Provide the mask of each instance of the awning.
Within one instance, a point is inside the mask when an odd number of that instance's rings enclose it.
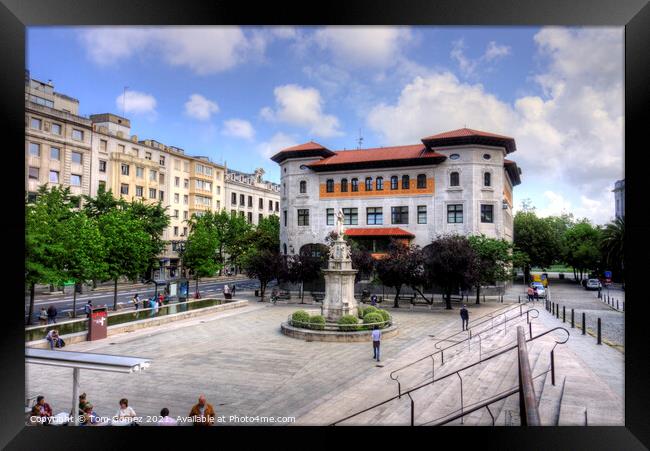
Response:
[[[387,227],[383,228],[358,228],[346,229],[344,232],[346,236],[353,237],[386,237],[409,238],[414,238],[415,235],[407,231],[397,227]]]
[[[40,364],[63,367],[95,370],[128,373],[140,371],[145,369],[149,366],[151,359],[145,358],[121,356],[79,352],[30,348],[25,348],[25,363]]]

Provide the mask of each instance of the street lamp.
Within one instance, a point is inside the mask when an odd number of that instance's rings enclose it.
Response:
[[[181,262],[181,277],[185,278],[185,275],[183,265],[183,254],[185,250],[186,244],[184,241],[180,241],[176,243],[176,250],[178,255],[179,255]]]

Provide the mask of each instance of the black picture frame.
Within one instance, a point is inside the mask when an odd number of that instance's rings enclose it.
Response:
[[[267,2],[252,5],[248,2],[186,0],[182,1],[78,0],[0,0],[0,46],[3,63],[0,72],[0,116],[4,127],[6,168],[24,168],[24,158],[18,150],[24,146],[24,113],[25,27],[55,25],[171,25],[175,24],[304,25],[336,24],[359,25],[442,25],[539,26],[543,25],[586,26],[625,26],[625,113],[626,241],[630,242],[625,259],[627,303],[625,341],[625,427],[468,428],[414,429],[393,428],[389,432],[365,428],[344,444],[350,445],[355,441],[370,447],[385,446],[384,437],[398,432],[414,446],[416,442],[433,447],[466,445],[468,439],[476,440],[481,449],[644,449],[650,446],[650,413],[648,346],[644,337],[650,321],[643,282],[647,275],[650,223],[645,212],[643,195],[648,192],[645,182],[650,154],[642,140],[647,134],[650,99],[650,7],[646,0],[586,0],[566,1],[504,0],[500,1],[470,0],[459,1],[445,0],[314,2],[296,4]],[[90,436],[81,428],[25,428],[21,414],[25,378],[23,316],[22,304],[13,299],[24,292],[22,267],[16,263],[24,260],[21,238],[24,234],[24,186],[20,170],[3,172],[2,178],[7,188],[5,195],[5,247],[10,253],[5,257],[7,286],[2,316],[6,323],[1,341],[0,390],[3,402],[0,411],[0,446],[10,449],[61,449],[85,445],[94,450],[134,446],[136,438],[124,428],[95,428]],[[296,434],[304,428],[254,428],[255,434],[263,434],[266,440],[284,433]],[[215,445],[224,444],[222,435],[227,431],[240,437],[242,445],[249,440],[240,428],[213,428]],[[342,447],[337,435],[350,428],[333,428],[325,436]],[[300,446],[310,446],[318,441],[313,427]],[[177,428],[175,436],[184,434]],[[600,157],[595,149],[593,158]]]

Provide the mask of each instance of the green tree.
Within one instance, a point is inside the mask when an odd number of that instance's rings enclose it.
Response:
[[[625,218],[617,218],[605,226],[602,232],[601,250],[603,257],[603,261],[615,272],[619,273],[622,281],[624,281],[624,256]]]
[[[428,276],[432,283],[441,287],[446,303],[446,309],[451,309],[451,293],[459,289],[464,289],[476,285],[479,275],[479,268],[477,255],[466,237],[457,235],[447,235],[434,240],[431,245],[426,247],[425,263]]]
[[[130,211],[118,209],[106,212],[98,218],[99,229],[106,249],[105,260],[107,277],[114,282],[114,302],[113,309],[117,310],[117,286],[119,278],[125,276],[133,280],[146,269],[150,259],[150,237],[143,226],[142,221],[135,217]]]
[[[248,223],[244,217],[237,215],[232,215],[227,229],[224,235],[224,247],[225,251],[228,255],[229,263],[235,266],[235,268],[241,266],[241,258],[248,249],[251,240],[249,235],[253,228],[251,224]]]
[[[116,210],[124,210],[128,208],[128,204],[123,198],[115,198],[111,190],[106,191],[103,187],[99,187],[97,194],[94,198],[83,194],[84,204],[83,209],[89,217],[97,218],[109,212]]]
[[[321,275],[321,271],[323,264],[324,256],[314,256],[304,252],[297,255],[293,255],[286,258],[286,264],[280,277],[292,283],[300,283],[300,288],[301,304],[304,300],[304,286],[305,282],[310,282],[318,279]]]
[[[564,244],[566,251],[566,263],[572,266],[575,272],[574,275],[577,279],[578,274],[581,281],[585,272],[598,270],[600,265],[601,247],[601,231],[586,220],[583,220],[575,224],[566,231],[564,238]]]
[[[480,292],[481,286],[491,284],[500,281],[508,280],[510,276],[509,269],[512,261],[511,246],[506,240],[490,238],[483,235],[474,235],[468,237],[469,244],[473,249],[477,257],[478,275],[475,285],[476,291],[476,304],[480,304]]]
[[[167,212],[167,207],[163,207],[161,202],[154,204],[147,204],[139,200],[133,200],[127,207],[131,214],[141,222],[143,229],[149,236],[150,241],[149,246],[146,273],[148,278],[153,278],[153,271],[154,267],[158,266],[158,256],[163,253],[165,246],[165,242],[162,238],[163,231],[170,225],[170,218]]]
[[[526,284],[530,278],[530,271],[532,267],[537,266],[544,268],[549,266],[560,257],[560,253],[561,247],[559,238],[552,223],[544,218],[538,218],[533,209],[532,211],[521,211],[516,214],[514,218],[514,250],[526,256],[517,260],[524,263],[522,267]]]
[[[214,231],[214,223],[211,215],[204,215],[199,217],[194,216],[190,224],[190,232],[186,244],[183,256],[184,266],[187,267],[196,280],[196,292],[199,293],[199,279],[202,277],[208,277],[212,276],[222,267],[218,261],[218,241],[216,233]]]
[[[411,280],[416,260],[413,253],[417,252],[415,247],[412,247],[396,240],[391,240],[389,245],[387,254],[378,260],[376,264],[376,271],[378,279],[386,286],[395,288],[396,292],[394,300],[394,308],[399,308],[399,297],[402,287]]]
[[[35,202],[31,204],[27,203],[25,211],[25,282],[30,292],[30,297],[28,313],[26,320],[27,325],[32,324],[35,292],[35,285],[39,283],[60,284],[63,280],[64,274],[60,264],[62,256],[65,255],[65,245],[56,239],[60,234],[59,228],[73,213],[74,201],[69,188],[60,189],[54,186],[50,191],[45,185],[39,188]]]
[[[283,259],[278,250],[262,249],[251,247],[240,258],[242,267],[249,277],[259,280],[260,284],[260,293],[261,297],[260,301],[263,302],[267,286],[269,282],[279,277],[281,273],[283,264]]]

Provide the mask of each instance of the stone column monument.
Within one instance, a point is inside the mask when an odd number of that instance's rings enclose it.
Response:
[[[336,228],[337,238],[330,246],[329,254],[328,269],[323,270],[325,282],[325,296],[323,300],[322,314],[327,321],[336,322],[344,315],[350,315],[357,316],[357,302],[354,296],[354,283],[357,270],[352,269],[352,265],[349,247],[343,238],[344,231],[343,224],[344,215],[340,208],[336,217]]]

